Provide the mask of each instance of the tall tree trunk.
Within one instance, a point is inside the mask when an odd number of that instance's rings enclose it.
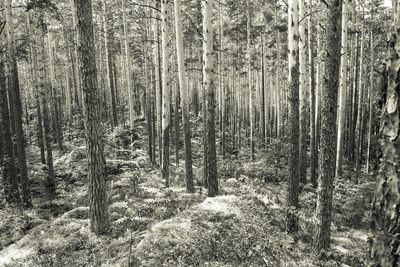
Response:
[[[289,233],[295,233],[298,229],[298,220],[293,209],[297,209],[299,206],[299,131],[299,46],[298,42],[299,38],[299,25],[298,0],[289,0],[288,15],[288,38],[289,48],[288,52],[289,64],[288,62],[289,70],[289,89],[290,99],[289,128],[290,148],[289,171],[290,173],[287,196],[287,205],[289,208],[286,220],[286,231]]]
[[[251,70],[251,43],[250,36],[251,26],[250,13],[249,0],[246,0],[247,28],[247,55],[246,53],[247,61],[248,83],[249,106],[249,110],[250,132],[250,141],[251,159],[254,160],[254,154],[255,144],[253,134],[254,136],[254,132],[253,105],[253,88]]]
[[[104,31],[105,53],[106,60],[107,82],[107,86],[110,91],[111,95],[111,103],[112,125],[117,127],[118,122],[116,105],[115,90],[115,86],[113,72],[113,57],[111,49],[113,45],[112,40],[113,39],[109,31],[108,19],[107,4],[106,0],[103,0],[102,3],[103,10],[102,17],[104,25]],[[123,8],[124,12],[125,14],[125,8]],[[124,22],[125,25],[125,19]],[[129,66],[129,61],[128,64]]]
[[[339,95],[339,105],[338,116],[337,123],[338,121],[337,138],[336,161],[336,176],[341,176],[342,174],[343,153],[344,131],[346,120],[346,103],[347,81],[347,65],[348,59],[347,52],[348,40],[347,36],[348,30],[348,2],[344,0],[343,4],[342,17],[342,29],[341,52],[340,74]]]
[[[170,17],[168,7],[169,9],[169,0],[161,0],[161,10],[162,48],[162,83],[163,87],[162,94],[162,175],[167,187],[170,187],[169,168],[170,125],[170,80],[169,73],[170,69],[169,58],[170,55],[169,50],[169,22]]]
[[[212,17],[213,0],[208,0],[207,2],[203,2],[204,15],[203,22],[203,75],[204,79],[203,82],[204,94],[206,95],[205,112],[206,127],[205,131],[207,143],[206,150],[205,152],[207,165],[205,166],[206,172],[206,178],[209,198],[219,195],[216,152],[215,129],[215,106],[214,79],[213,75],[214,69],[213,54],[214,56],[213,45],[213,30],[211,21]]]
[[[181,95],[181,101],[183,120],[184,139],[185,159],[185,178],[186,188],[187,192],[192,193],[194,192],[192,164],[191,128],[190,124],[189,101],[189,95],[186,77],[185,62],[183,48],[182,25],[182,20],[180,2],[182,0],[174,0],[175,16],[176,45],[177,51],[177,56],[179,76],[179,84]]]
[[[367,141],[367,147],[366,166],[366,170],[367,174],[369,173],[370,165],[370,160],[371,140],[372,128],[373,120],[372,122],[374,110],[373,100],[374,84],[374,41],[373,28],[371,28],[370,31],[370,83],[368,89],[368,104],[369,116],[368,120]],[[371,18],[373,18],[373,2],[371,2]]]
[[[328,5],[325,10],[327,16],[326,31],[326,66],[324,74],[323,92],[321,98],[321,138],[319,164],[320,169],[317,193],[318,193],[317,204],[317,219],[316,248],[317,252],[330,247],[332,212],[333,184],[335,174],[336,130],[337,108],[337,96],[339,84],[339,66],[340,52],[341,24],[342,0],[330,0]]]
[[[105,180],[105,159],[103,149],[103,134],[100,122],[100,105],[98,88],[97,83],[97,72],[95,60],[94,37],[93,30],[92,7],[91,0],[81,1],[83,0],[74,0],[78,19],[78,30],[80,69],[80,75],[83,93],[84,105],[86,145],[88,165],[89,189],[89,215],[91,226],[91,230],[98,235],[107,233],[109,228],[109,222],[108,209]]]
[[[316,109],[316,102],[315,77],[314,68],[315,70],[314,62],[314,58],[315,54],[313,49],[314,45],[313,31],[314,27],[313,8],[312,9],[313,0],[308,0],[309,9],[308,24],[308,37],[309,59],[309,90],[310,112],[310,173],[310,177],[311,183],[315,188],[317,185],[317,163],[318,159],[316,155],[316,123],[315,119]]]
[[[11,0],[5,0],[6,22],[6,28],[8,43],[8,64],[10,79],[9,77],[10,91],[12,92],[10,105],[14,111],[14,119],[17,142],[17,149],[18,161],[21,184],[22,203],[27,207],[32,207],[30,188],[27,167],[24,135],[22,125],[22,103],[19,85],[18,68],[16,57],[16,52],[14,40],[14,26],[12,13]]]
[[[307,37],[306,34],[306,21],[307,23],[306,17],[305,0],[299,0],[299,125],[299,136],[299,177],[301,182],[305,184],[307,181],[307,115],[307,91],[308,87],[307,80],[307,64],[306,49],[307,51],[306,42]]]
[[[124,44],[124,60],[125,70],[126,72],[124,76],[125,78],[125,83],[126,89],[128,93],[129,116],[129,120],[130,130],[133,130],[134,126],[134,96],[132,91],[131,72],[131,66],[129,50],[128,37],[128,32],[127,17],[126,13],[128,9],[127,6],[126,0],[123,0],[123,6],[122,10],[123,16],[123,30],[124,34],[123,38]]]
[[[43,111],[43,118],[44,138],[47,158],[46,162],[47,166],[47,173],[46,188],[48,196],[50,199],[54,198],[56,191],[56,185],[54,172],[53,159],[52,146],[52,142],[48,104],[48,92],[51,88],[50,89],[51,84],[47,80],[46,74],[45,45],[45,41],[44,37],[47,33],[43,31],[40,31],[37,36],[38,56],[38,62],[39,84],[41,99],[41,104]],[[43,21],[43,18],[39,19]]]
[[[400,26],[399,10],[400,0],[392,1],[395,5],[393,23],[391,30],[391,38],[388,45],[389,50],[387,55],[391,55],[388,68],[388,75],[386,99],[386,104],[384,107],[380,131],[382,154],[382,158],[380,166],[380,171],[376,181],[376,187],[372,213],[372,222],[371,226],[373,236],[371,244],[369,256],[370,260],[370,266],[399,266],[400,262],[400,244],[399,240],[400,232],[400,215],[399,211],[400,203],[400,196],[399,179],[400,175],[398,165],[398,159],[400,156],[399,135],[399,115],[400,105],[399,96],[400,62],[400,39],[399,38]]]
[[[2,158],[0,163],[3,168],[3,173],[4,191],[7,202],[11,204],[20,204],[21,202],[19,190],[18,185],[17,173],[15,167],[15,160],[13,152],[13,146],[8,103],[7,98],[5,67],[6,56],[2,54],[0,56],[0,119],[1,123],[0,128],[1,133],[0,146],[1,150],[0,155]],[[4,32],[0,33],[0,46],[3,46],[5,43],[4,36]],[[0,1],[0,12],[1,18],[4,18],[3,9],[3,3],[4,2]],[[0,19],[0,22],[3,23],[3,19]]]

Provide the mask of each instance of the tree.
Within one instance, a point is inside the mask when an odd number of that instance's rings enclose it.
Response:
[[[92,5],[91,0],[74,0],[78,22],[78,35],[80,71],[79,71],[83,94],[86,146],[88,165],[89,189],[89,214],[91,225],[91,230],[98,235],[107,233],[109,228],[109,221],[107,200],[105,182],[105,159],[103,151],[103,136],[102,129],[100,125],[100,102],[98,92],[94,43],[92,11]]]
[[[186,188],[187,192],[192,193],[194,192],[193,178],[192,165],[192,157],[191,134],[190,122],[189,103],[189,98],[187,82],[186,77],[186,72],[184,62],[183,40],[182,35],[182,18],[181,13],[180,0],[174,0],[175,19],[176,43],[178,65],[179,77],[179,83],[181,98],[181,103],[182,109],[184,134],[185,164],[185,176]]]
[[[399,138],[399,119],[400,105],[399,96],[400,60],[398,56],[400,52],[400,41],[399,36],[400,28],[399,7],[400,1],[393,1],[393,18],[391,32],[391,37],[388,44],[390,59],[388,69],[386,99],[383,99],[386,103],[383,108],[383,112],[380,131],[382,155],[380,167],[380,173],[377,178],[376,183],[375,195],[372,207],[372,222],[371,226],[373,235],[369,255],[370,259],[369,266],[398,266],[400,263],[400,244],[399,240],[400,232],[399,215],[400,199],[399,176],[398,159],[400,155]]]
[[[0,154],[1,159],[0,161],[3,172],[4,194],[8,203],[16,204],[20,204],[21,202],[18,185],[17,174],[15,166],[15,161],[13,151],[12,133],[11,132],[9,108],[7,97],[5,66],[6,57],[4,51],[0,51],[0,119],[1,123],[0,128],[1,133],[0,146],[1,149]],[[3,50],[5,42],[4,32],[0,32],[0,49]],[[3,4],[0,0],[0,14],[3,19]],[[3,23],[2,19],[0,22]]]
[[[44,140],[46,151],[47,161],[46,159],[47,169],[47,177],[46,188],[49,198],[53,198],[55,194],[56,188],[53,162],[52,141],[51,134],[49,113],[48,104],[48,92],[50,88],[50,84],[47,80],[46,73],[45,42],[44,37],[46,36],[47,30],[45,24],[43,20],[43,14],[39,18],[38,27],[41,28],[38,33],[37,39],[36,43],[38,47],[37,55],[38,59],[37,62],[38,74],[38,87],[40,90],[40,95],[43,118]]]
[[[32,207],[29,181],[26,158],[24,135],[22,125],[22,105],[19,85],[18,68],[16,56],[16,52],[14,34],[14,26],[12,13],[11,0],[5,0],[6,23],[6,27],[8,46],[8,67],[10,76],[9,81],[12,103],[10,103],[10,109],[15,111],[13,117],[17,142],[17,150],[18,162],[21,184],[22,203],[27,207]]]
[[[346,120],[346,103],[347,81],[347,64],[348,60],[347,53],[348,37],[347,39],[348,27],[348,2],[344,0],[343,4],[342,19],[342,29],[341,52],[340,74],[339,95],[338,125],[337,136],[336,163],[336,176],[341,176],[342,174],[343,153],[344,131]]]
[[[161,0],[161,21],[162,39],[161,37],[162,45],[162,110],[162,175],[168,188],[170,184],[169,177],[169,163],[170,129],[170,81],[169,74],[170,68],[169,55],[169,29],[170,17],[168,8],[169,4],[169,0]]]
[[[317,204],[317,229],[315,246],[318,253],[323,249],[328,249],[330,244],[332,213],[333,183],[335,175],[336,124],[337,108],[337,97],[339,82],[339,69],[341,28],[342,0],[330,0],[326,6],[323,5],[327,20],[325,27],[326,29],[326,66],[324,74],[321,101],[321,131],[320,150],[319,165],[320,169],[317,193],[318,193]]]
[[[307,146],[306,142],[307,136],[307,91],[308,87],[307,80],[307,64],[306,49],[307,51],[306,42],[307,37],[306,34],[306,17],[305,0],[299,0],[299,176],[301,182],[306,184],[307,164]]]
[[[314,0],[309,0],[308,3],[309,7],[308,24],[308,35],[309,57],[309,85],[310,93],[309,91],[310,107],[310,179],[313,186],[316,187],[317,185],[317,172],[316,174],[317,166],[317,161],[318,159],[316,153],[317,148],[316,131],[316,90],[315,75],[314,71],[315,67],[314,62],[315,62],[314,57],[315,55],[313,47],[315,46],[313,35],[314,24],[313,11],[312,5]]]
[[[289,70],[289,97],[290,101],[289,122],[290,153],[289,166],[289,171],[290,173],[287,196],[287,204],[289,208],[287,214],[286,229],[288,233],[292,233],[297,232],[298,226],[297,218],[293,210],[299,208],[299,192],[298,194],[299,186],[299,46],[298,42],[299,38],[299,25],[298,2],[297,0],[290,0],[288,8],[288,44],[289,48],[288,52],[289,64],[288,62]]]
[[[206,172],[206,180],[208,191],[208,196],[213,197],[219,195],[216,152],[215,129],[215,92],[213,76],[214,71],[213,54],[214,54],[213,47],[213,43],[212,14],[213,0],[210,0],[202,3],[204,12],[203,23],[203,79],[204,93],[206,94],[205,105],[205,130],[206,150],[204,151],[207,165],[205,166]]]

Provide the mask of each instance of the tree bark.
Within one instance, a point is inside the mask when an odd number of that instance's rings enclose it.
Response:
[[[400,156],[399,136],[400,116],[399,85],[398,81],[400,77],[400,59],[398,55],[400,54],[400,26],[399,7],[394,12],[393,24],[391,30],[391,38],[388,44],[388,55],[391,55],[388,68],[387,92],[386,97],[386,104],[383,109],[380,132],[381,141],[382,157],[380,167],[380,173],[377,178],[376,183],[375,195],[372,207],[372,222],[371,226],[373,235],[369,255],[369,266],[399,266],[400,262],[400,244],[399,240],[400,232],[400,215],[399,211],[400,203],[399,176],[398,159]],[[400,0],[392,1],[396,6],[400,5]]]
[[[326,27],[326,66],[323,79],[324,81],[322,89],[321,104],[321,133],[319,165],[320,169],[317,193],[318,193],[317,204],[317,227],[316,240],[315,244],[317,252],[330,247],[331,226],[332,216],[333,183],[335,175],[336,130],[337,108],[337,96],[339,84],[340,52],[341,24],[342,0],[329,0],[329,7],[325,7],[325,12],[327,19]]]
[[[298,209],[299,205],[299,126],[299,46],[298,42],[299,38],[299,25],[298,0],[290,0],[288,10],[289,11],[288,18],[289,19],[288,26],[288,39],[289,49],[288,53],[289,63],[289,89],[290,99],[289,122],[290,153],[289,168],[290,175],[289,179],[287,197],[287,203],[288,209],[286,221],[286,231],[289,233],[295,233],[298,229],[298,219],[295,213],[295,209]]]
[[[209,0],[203,3],[204,14],[203,21],[203,74],[203,85],[205,95],[206,93],[205,112],[205,118],[206,122],[205,127],[205,139],[207,142],[205,154],[206,154],[206,178],[209,197],[216,197],[219,193],[217,167],[216,149],[215,130],[215,109],[214,76],[213,78],[214,70],[214,66],[213,57],[214,53],[213,48],[213,30],[211,21],[212,17],[213,0]]]
[[[24,133],[22,126],[22,105],[19,85],[18,68],[16,57],[14,38],[14,27],[11,3],[11,0],[5,0],[6,22],[6,28],[8,43],[8,55],[9,83],[10,87],[12,104],[10,108],[14,110],[14,120],[17,143],[17,149],[18,161],[21,184],[22,203],[27,207],[32,207],[30,188],[27,168]]]
[[[78,30],[80,69],[80,75],[83,93],[84,107],[86,146],[88,165],[89,189],[89,215],[91,226],[91,230],[98,235],[107,233],[109,229],[109,222],[108,209],[105,180],[105,159],[103,149],[103,134],[100,122],[100,103],[97,82],[94,42],[92,11],[92,5],[91,0],[74,0],[78,19]]]

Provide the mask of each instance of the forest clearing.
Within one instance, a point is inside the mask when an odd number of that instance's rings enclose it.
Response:
[[[400,0],[139,0],[0,0],[0,266],[380,266],[400,266],[400,172],[399,168],[400,84]]]

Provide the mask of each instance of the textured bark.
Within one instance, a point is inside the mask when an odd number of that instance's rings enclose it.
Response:
[[[335,176],[342,176],[343,152],[344,132],[346,120],[346,103],[347,81],[347,65],[348,59],[347,52],[348,40],[347,36],[348,30],[348,2],[344,0],[343,4],[342,17],[342,29],[341,52],[340,75],[339,94],[339,98],[338,107],[339,105],[338,116],[337,142],[336,157],[336,168]]]
[[[0,56],[0,118],[1,124],[0,128],[1,132],[0,147],[1,148],[0,155],[2,157],[0,161],[1,165],[3,168],[3,172],[4,194],[8,203],[13,204],[20,204],[21,202],[19,190],[18,186],[17,173],[15,167],[15,160],[13,152],[13,146],[8,103],[7,98],[6,80],[5,71],[5,62],[6,58],[2,53]],[[0,33],[0,47],[4,44],[3,40],[4,36],[4,33]],[[0,10],[3,8],[2,2],[0,2]],[[4,15],[1,10],[0,15]]]
[[[248,84],[249,106],[249,111],[250,133],[250,141],[251,159],[254,160],[255,147],[254,136],[253,138],[254,132],[254,119],[253,108],[254,110],[253,103],[253,86],[251,66],[251,41],[250,36],[251,32],[251,24],[250,13],[249,0],[246,0],[247,23],[247,49],[246,53],[247,63]]]
[[[203,3],[204,12],[203,25],[203,78],[204,94],[206,95],[205,110],[205,117],[206,121],[205,128],[205,139],[207,143],[205,152],[207,165],[205,166],[206,172],[206,178],[209,198],[219,195],[217,168],[216,148],[215,131],[215,89],[213,73],[214,75],[214,66],[213,57],[214,53],[213,48],[213,32],[211,19],[212,19],[213,0],[209,0]]]
[[[287,203],[288,209],[286,221],[286,229],[288,233],[295,233],[298,229],[298,220],[294,210],[299,207],[299,62],[299,48],[298,44],[299,38],[298,0],[289,0],[288,31],[288,35],[289,49],[288,53],[289,63],[289,97],[290,101],[289,120],[290,155],[289,164],[289,170],[290,174],[288,186],[287,199]]]
[[[370,33],[370,71],[369,78],[370,80],[368,90],[368,112],[369,110],[367,137],[367,146],[366,167],[366,172],[369,173],[370,165],[370,157],[371,143],[371,139],[373,119],[374,107],[373,103],[375,102],[373,100],[374,90],[374,41],[373,28],[371,28]],[[371,17],[373,17],[373,4],[371,1]]]
[[[308,24],[308,38],[309,60],[309,84],[310,118],[310,179],[313,187],[317,187],[317,161],[318,159],[316,155],[316,123],[315,119],[316,109],[315,75],[314,70],[315,69],[314,62],[314,57],[315,55],[313,47],[315,46],[313,35],[314,24],[313,7],[312,9],[313,0],[308,0],[309,9]]]
[[[307,114],[307,91],[308,87],[307,74],[307,64],[306,49],[307,51],[306,41],[307,37],[306,32],[306,19],[305,0],[299,0],[299,132],[299,177],[301,182],[305,184],[307,181]]]
[[[169,0],[161,0],[161,11],[162,49],[162,83],[163,87],[162,94],[162,175],[167,187],[170,187],[169,166],[170,134],[170,82],[169,73],[170,69],[169,58],[170,55],[169,50],[169,21],[170,17],[169,10]]]
[[[320,169],[317,193],[318,193],[317,204],[317,225],[316,242],[315,244],[317,252],[330,247],[332,211],[333,184],[335,173],[336,132],[337,106],[337,98],[339,83],[340,53],[341,23],[342,0],[330,0],[329,7],[325,7],[325,13],[327,18],[327,22],[325,26],[326,30],[326,66],[323,79],[324,81],[322,89],[321,104],[321,133],[319,165]]]
[[[189,95],[186,77],[185,62],[183,50],[182,23],[182,19],[180,5],[180,0],[174,0],[175,16],[176,45],[177,49],[177,56],[179,76],[179,84],[181,95],[181,101],[183,120],[184,139],[185,159],[185,178],[186,188],[187,192],[192,193],[194,192],[193,176],[192,165],[192,155],[191,136],[192,136],[190,123],[189,102]]]
[[[89,189],[89,215],[91,226],[91,230],[98,235],[107,233],[109,229],[109,221],[105,180],[105,159],[103,149],[103,135],[100,123],[100,103],[97,82],[94,42],[92,10],[92,4],[90,0],[74,0],[78,19],[78,29],[80,69],[80,75],[83,93],[84,107],[86,145],[88,165]]]
[[[373,235],[369,254],[370,262],[370,266],[400,266],[400,214],[399,210],[400,206],[400,191],[399,187],[400,181],[400,175],[398,165],[398,160],[400,156],[399,136],[400,118],[399,84],[400,74],[400,38],[399,34],[400,30],[400,16],[399,9],[400,1],[396,0],[394,2],[398,8],[394,13],[393,25],[391,31],[391,38],[388,45],[388,55],[390,55],[388,70],[386,104],[383,108],[383,112],[380,129],[382,156],[380,167],[380,173],[377,177],[375,195],[373,203],[372,218],[372,222],[371,226]]]
[[[14,34],[14,28],[11,3],[11,0],[5,0],[6,22],[6,28],[8,43],[8,54],[9,82],[11,94],[11,100],[10,109],[14,111],[13,117],[17,142],[17,152],[21,186],[22,203],[27,207],[32,207],[30,189],[27,166],[25,148],[25,142],[22,124],[22,104],[19,85],[18,68],[15,51]]]

